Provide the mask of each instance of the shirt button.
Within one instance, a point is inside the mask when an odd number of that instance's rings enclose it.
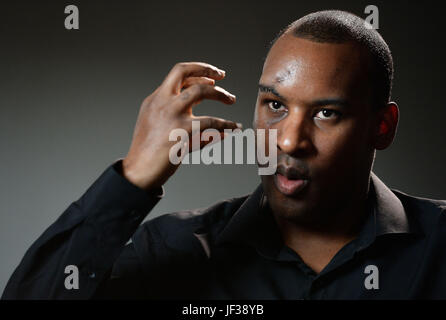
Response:
[[[96,276],[97,275],[93,272],[90,272],[89,274],[89,278],[94,279]]]

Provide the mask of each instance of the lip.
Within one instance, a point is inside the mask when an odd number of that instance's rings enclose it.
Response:
[[[277,172],[274,176],[274,181],[276,186],[281,193],[287,196],[295,196],[302,192],[306,187],[309,183],[309,179],[290,179],[287,177]]]

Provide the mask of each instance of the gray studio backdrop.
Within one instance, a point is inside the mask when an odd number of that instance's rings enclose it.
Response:
[[[2,5],[0,9],[0,109],[0,145],[1,155],[0,178],[0,293],[29,246],[73,201],[77,200],[101,173],[113,162],[127,153],[140,102],[156,88],[173,65],[180,61],[205,61],[225,69],[228,77],[219,84],[238,96],[236,105],[228,106],[208,101],[197,107],[196,113],[214,115],[242,122],[245,128],[251,127],[258,82],[268,43],[281,28],[304,14],[321,9],[345,9],[365,17],[364,8],[369,4],[377,5],[380,11],[380,31],[391,47],[395,59],[396,73],[393,98],[401,105],[401,120],[397,140],[389,150],[378,153],[375,171],[390,186],[411,194],[432,198],[446,198],[445,178],[444,123],[446,112],[444,105],[444,52],[442,35],[445,30],[440,8],[432,2],[392,1],[212,1],[203,2],[139,1],[33,1]],[[193,165],[182,167],[165,186],[166,196],[149,215],[147,219],[176,210],[208,206],[221,199],[243,195],[251,192],[260,181],[255,165],[224,165],[218,166]],[[76,4],[80,11],[80,30],[67,31],[64,27],[64,7],[69,4]]]

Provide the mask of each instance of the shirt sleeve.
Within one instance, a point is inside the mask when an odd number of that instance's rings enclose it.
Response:
[[[114,264],[112,270],[100,284],[91,299],[108,299],[142,299],[151,298],[145,284],[145,280],[142,276],[144,272],[142,264],[133,244],[132,242],[123,249],[119,257]]]
[[[63,213],[30,247],[9,280],[3,294],[2,299],[87,299],[92,298],[102,282],[109,278],[114,263],[121,254],[127,242],[147,215],[164,195],[164,191],[162,187],[149,192],[139,188],[131,183],[121,175],[122,160],[118,160],[107,168],[102,174],[78,200],[72,203]],[[127,246],[123,258],[132,253],[132,246]]]

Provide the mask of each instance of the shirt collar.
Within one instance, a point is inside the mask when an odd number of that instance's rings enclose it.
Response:
[[[372,171],[371,176],[371,194],[374,201],[373,205],[374,207],[374,213],[376,226],[375,230],[377,236],[388,234],[417,233],[418,230],[414,226],[410,226],[405,209],[401,201],[377,176]]]
[[[216,237],[216,245],[222,244],[227,242],[248,244],[255,247],[260,254],[271,257],[277,256],[283,246],[280,234],[273,216],[270,211],[261,183],[252,194],[246,199],[235,213],[221,233]],[[378,236],[393,234],[406,234],[417,233],[418,229],[410,225],[403,205],[398,197],[372,172],[371,174],[369,199],[371,204],[370,213],[361,230],[358,239],[364,245],[369,245]]]
[[[273,216],[269,210],[263,188],[261,183],[256,189],[242,204],[216,239],[216,244],[219,245],[225,243],[240,243],[250,245],[256,248],[259,253],[270,256],[277,254],[282,245],[282,240]]]

